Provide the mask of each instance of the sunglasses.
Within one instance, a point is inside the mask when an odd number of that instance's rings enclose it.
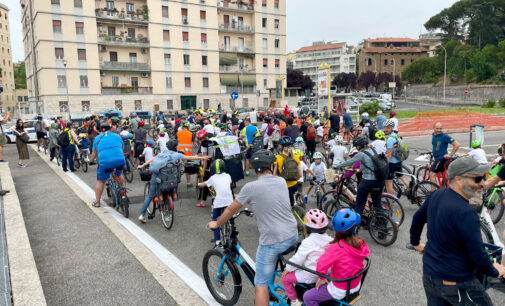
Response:
[[[476,184],[478,184],[482,182],[485,178],[485,176],[480,176],[476,177],[470,176],[462,176],[460,177],[471,179],[473,179]]]

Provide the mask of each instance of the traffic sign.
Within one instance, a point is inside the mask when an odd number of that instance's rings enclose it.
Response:
[[[236,92],[232,92],[231,95],[230,94],[232,100],[237,100],[239,96],[240,95]]]
[[[465,88],[464,93],[464,94],[468,94],[468,88]]]

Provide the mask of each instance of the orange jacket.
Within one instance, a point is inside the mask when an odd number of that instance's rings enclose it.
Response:
[[[187,156],[191,156],[192,154],[192,134],[189,130],[185,129],[180,130],[182,131],[177,132],[177,137],[178,141],[179,141],[177,150],[182,152]]]

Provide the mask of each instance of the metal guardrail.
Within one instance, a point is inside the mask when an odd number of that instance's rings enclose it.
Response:
[[[234,23],[230,24],[220,24],[219,26],[219,30],[226,31],[236,32],[243,33],[254,33],[254,28],[253,26],[245,25],[241,25]]]
[[[96,17],[103,19],[107,19],[119,21],[133,22],[148,23],[149,19],[148,16],[142,14],[140,15],[134,14],[130,14],[119,12],[114,12],[110,15],[108,11],[102,10],[99,10],[95,12]]]
[[[219,51],[226,52],[242,53],[247,54],[255,54],[255,53],[254,49],[246,47],[242,48],[236,47],[226,47],[222,45],[220,46],[219,47]]]
[[[239,69],[241,68],[235,65],[233,66],[227,66],[221,65],[219,69],[219,72],[228,73],[243,73],[245,74],[256,73],[256,70],[254,69]]]
[[[120,62],[112,62],[108,61],[110,62],[100,62],[100,69],[105,70],[115,70],[122,71],[120,70],[137,71],[149,71],[151,70],[150,65],[150,63],[142,63]]]
[[[106,95],[114,95],[127,94],[131,94],[135,95],[136,94],[140,95],[147,94],[152,94],[152,87],[102,87],[101,90],[101,94]]]
[[[254,6],[245,2],[246,1],[242,1],[238,0],[240,1],[236,1],[236,3],[232,3],[229,1],[219,1],[218,4],[218,9],[234,10],[248,12],[253,12],[254,10]]]
[[[118,46],[133,47],[139,47],[148,48],[150,44],[149,43],[149,39],[145,38],[138,38],[140,39],[132,38],[122,38],[110,37],[104,36],[106,37],[100,37],[98,41],[99,44],[108,45]]]

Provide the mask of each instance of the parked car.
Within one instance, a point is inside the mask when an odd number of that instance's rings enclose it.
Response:
[[[30,142],[37,141],[37,138],[35,130],[35,124],[37,120],[26,120],[28,121],[24,121],[24,126],[26,131],[27,131],[30,138],[29,139]],[[7,143],[15,143],[16,139],[15,133],[10,130],[6,130],[10,128],[11,127],[5,127],[5,134],[7,139]]]

